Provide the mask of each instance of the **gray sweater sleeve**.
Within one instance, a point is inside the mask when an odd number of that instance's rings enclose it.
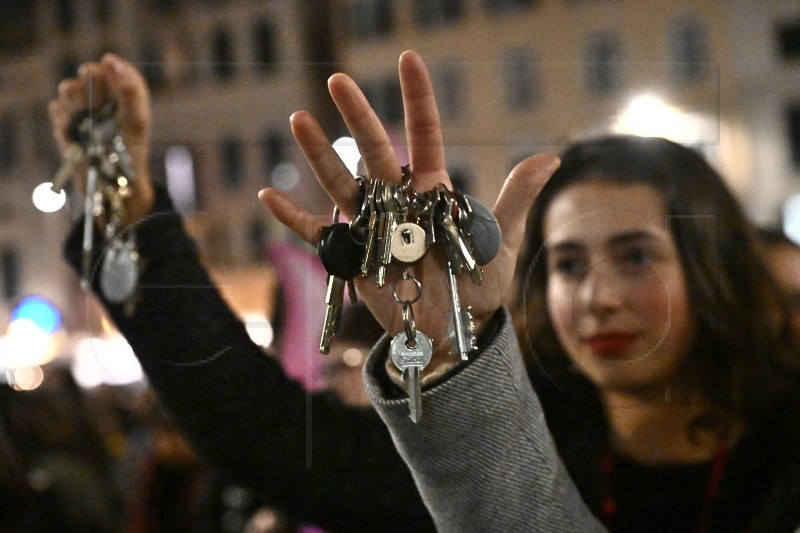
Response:
[[[497,334],[479,355],[448,378],[422,393],[423,415],[421,422],[415,425],[408,417],[407,398],[394,399],[386,392],[384,363],[387,355],[388,337],[379,343],[371,355],[365,370],[367,388],[372,401],[391,433],[397,447],[410,469],[426,504],[433,516],[438,530],[444,532],[594,532],[605,531],[583,502],[559,457],[546,425],[543,412],[526,373],[508,312],[502,309],[500,319],[502,323]]]

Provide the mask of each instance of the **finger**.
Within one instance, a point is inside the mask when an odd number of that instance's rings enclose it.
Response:
[[[447,179],[441,124],[433,88],[428,71],[422,59],[416,52],[406,51],[400,57],[399,68],[405,115],[406,136],[408,140],[410,161],[418,188],[426,190]]]
[[[383,126],[361,90],[351,78],[338,72],[328,79],[329,91],[347,126],[357,144],[369,176],[397,183],[401,181],[401,171],[391,142]]]
[[[290,123],[293,134],[321,185],[345,216],[352,217],[355,209],[355,200],[358,186],[346,166],[339,157],[314,117],[305,111],[299,111],[290,116]]]
[[[268,188],[260,191],[258,194],[260,201],[265,204],[272,214],[283,224],[291,230],[298,236],[316,248],[319,243],[323,222],[306,211],[298,207],[287,197],[275,189]]]
[[[110,94],[116,101],[118,106],[117,116],[124,124],[131,134],[138,136],[146,135],[151,121],[151,113],[150,96],[144,78],[134,66],[118,56],[109,53],[103,56],[101,63]]]
[[[58,86],[58,100],[67,116],[71,117],[77,113],[88,108],[88,96],[84,88],[83,81],[77,78],[70,78],[61,81]]]
[[[108,89],[106,80],[104,70],[99,63],[85,63],[79,68],[78,75],[78,79],[82,86],[85,94],[88,109],[97,109],[103,106],[108,100]]]
[[[559,158],[553,154],[545,153],[532,156],[524,160],[515,166],[510,173],[503,186],[493,211],[501,228],[503,244],[510,250],[516,252],[519,248],[525,235],[525,227],[528,213],[536,197],[560,164]]]

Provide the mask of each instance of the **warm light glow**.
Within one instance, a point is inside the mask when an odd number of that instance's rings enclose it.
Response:
[[[10,322],[5,335],[0,341],[0,366],[7,368],[29,367],[43,365],[55,358],[58,344],[56,337],[44,331],[31,320],[27,318],[20,318]]]
[[[611,127],[612,132],[623,134],[629,134],[648,137],[663,137],[679,143],[696,143],[704,140],[704,122],[701,117],[685,112],[678,108],[667,103],[659,97],[651,94],[643,94],[633,98],[628,105],[616,118]]]
[[[44,182],[39,185],[33,190],[32,199],[34,206],[39,210],[43,212],[55,212],[61,209],[66,204],[66,194],[63,190],[57,193],[51,190],[52,182]]]
[[[28,391],[36,389],[42,384],[44,377],[44,373],[41,367],[37,366],[25,367],[9,369],[6,374],[7,380],[9,385],[16,390],[24,391]]]
[[[349,137],[339,137],[332,145],[338,156],[344,163],[351,174],[356,175],[358,171],[358,165],[361,158],[357,145],[353,138]]]
[[[103,384],[118,385],[125,385],[139,382],[144,379],[143,371],[128,342],[120,335],[114,335],[106,338],[92,337],[81,340],[77,343],[71,366],[72,373],[76,381],[81,387],[90,388]]]
[[[270,323],[264,314],[258,313],[245,313],[243,317],[247,331],[252,341],[258,345],[266,348],[270,346],[274,339],[274,331]]]

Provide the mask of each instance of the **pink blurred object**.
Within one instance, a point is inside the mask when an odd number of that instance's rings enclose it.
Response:
[[[286,373],[301,382],[308,390],[318,390],[322,384],[321,371],[325,356],[319,353],[319,342],[325,311],[326,281],[327,275],[317,255],[309,249],[287,242],[267,245],[266,252],[268,261],[273,264],[278,275],[280,288],[283,292],[283,323],[280,331],[276,331],[278,343],[276,347]]]

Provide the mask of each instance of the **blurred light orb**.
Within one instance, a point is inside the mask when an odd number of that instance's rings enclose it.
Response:
[[[274,339],[274,331],[269,321],[264,314],[256,313],[245,313],[244,319],[247,332],[253,342],[258,345],[266,348],[270,346]]]
[[[283,162],[276,165],[272,170],[271,179],[273,186],[278,189],[284,191],[289,191],[295,188],[300,183],[300,174],[295,165],[289,162]]]
[[[8,383],[13,389],[21,391],[28,391],[36,389],[42,384],[44,377],[44,372],[40,366],[34,366],[30,367],[20,367],[7,370],[7,379]]]
[[[332,145],[335,151],[352,175],[356,175],[358,171],[358,166],[361,156],[356,143],[353,138],[345,136],[337,139]]]
[[[20,300],[11,312],[9,320],[13,323],[18,320],[28,320],[47,334],[54,334],[61,326],[62,319],[60,312],[56,306],[46,298],[39,296],[27,296]]]
[[[363,362],[364,358],[364,354],[361,350],[357,348],[352,347],[345,350],[342,355],[342,359],[345,364],[350,367],[356,367],[360,366]]]
[[[784,203],[782,211],[782,228],[786,236],[795,243],[800,244],[800,194],[796,194],[789,197]]]
[[[44,182],[39,185],[33,190],[32,199],[34,206],[39,210],[43,212],[55,212],[61,209],[66,204],[66,193],[62,190],[56,193],[51,190],[52,182]]]

